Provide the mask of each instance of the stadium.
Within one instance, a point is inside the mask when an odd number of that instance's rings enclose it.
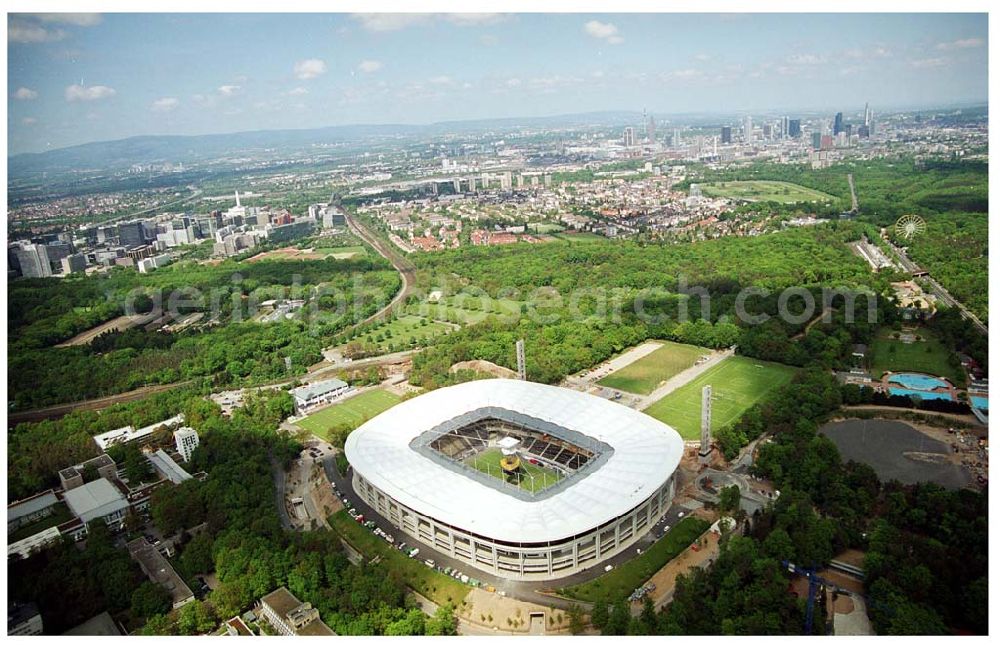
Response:
[[[354,472],[352,483],[355,492],[388,521],[425,544],[481,570],[515,580],[544,580],[564,577],[596,565],[630,547],[669,509],[674,492],[674,474],[683,453],[683,440],[672,428],[646,415],[607,400],[569,389],[515,380],[493,379],[474,381],[433,391],[402,403],[363,424],[348,437],[344,450]]]

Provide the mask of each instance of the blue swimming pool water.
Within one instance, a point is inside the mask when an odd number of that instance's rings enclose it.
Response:
[[[889,390],[890,394],[896,396],[904,396],[908,397],[915,396],[925,400],[951,400],[951,397],[949,393],[940,393],[902,388],[891,387]]]
[[[984,411],[988,411],[988,398],[984,397],[971,396],[970,399],[974,407]]]
[[[945,388],[950,385],[942,379],[926,375],[914,373],[901,373],[890,376],[888,381],[899,384],[906,388],[914,390],[932,390],[938,388]]]

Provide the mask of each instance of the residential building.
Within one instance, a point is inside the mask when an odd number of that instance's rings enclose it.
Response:
[[[105,611],[77,626],[63,633],[63,635],[88,636],[120,636],[124,634],[118,625],[107,611]]]
[[[171,427],[181,425],[185,419],[182,413],[158,423],[139,429],[128,426],[103,433],[94,437],[94,441],[103,452],[110,446],[133,443],[145,444],[150,441],[153,433],[162,426]]]
[[[259,613],[278,633],[284,636],[332,636],[336,634],[320,619],[318,610],[312,607],[309,602],[303,603],[288,591],[284,586],[261,598]]]
[[[113,459],[105,453],[80,464],[65,468],[59,471],[60,482],[63,489],[68,491],[84,484],[84,473],[89,469],[94,469],[99,477],[111,481],[115,479],[117,474],[117,466]]]
[[[185,462],[189,462],[194,449],[199,445],[199,435],[195,429],[188,427],[181,427],[174,432],[175,446],[177,451],[181,456]]]
[[[19,265],[22,276],[29,278],[47,277],[52,276],[51,264],[48,255],[46,246],[41,244],[21,243],[15,250],[15,256]]]
[[[158,550],[147,541],[145,537],[140,537],[128,543],[127,547],[130,557],[137,562],[145,575],[154,583],[162,586],[171,594],[172,606],[175,610],[195,599],[194,595],[183,579],[179,576],[170,563]]]
[[[43,631],[43,624],[41,616],[37,607],[34,603],[15,603],[8,607],[8,636],[16,636],[41,635]]]
[[[53,508],[58,504],[59,500],[54,491],[50,489],[22,500],[14,502],[8,505],[8,534],[48,516],[53,513]]]
[[[84,272],[87,265],[86,256],[81,253],[73,254],[61,259],[62,270],[63,274],[68,274]]]
[[[190,474],[176,463],[164,450],[160,449],[146,455],[147,458],[152,466],[162,477],[176,485],[192,478]]]

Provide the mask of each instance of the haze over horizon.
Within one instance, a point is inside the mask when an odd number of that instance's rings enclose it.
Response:
[[[773,110],[782,106],[827,106],[847,111],[871,101],[873,106],[934,105],[987,102],[987,19],[985,14],[773,14],[732,16],[719,14],[230,14],[11,14],[8,19],[8,155],[142,135],[192,135],[360,124],[419,124],[486,119],[525,118],[604,111],[648,111],[663,114]]]

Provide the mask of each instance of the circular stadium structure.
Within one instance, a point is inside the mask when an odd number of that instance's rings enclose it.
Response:
[[[362,425],[346,439],[345,454],[353,468],[353,490],[390,523],[435,549],[480,570],[517,580],[546,580],[571,575],[622,552],[649,530],[668,508],[674,493],[674,474],[683,453],[683,441],[676,431],[651,417],[612,402],[573,390],[516,380],[494,379],[469,382],[430,392],[397,405]]]

